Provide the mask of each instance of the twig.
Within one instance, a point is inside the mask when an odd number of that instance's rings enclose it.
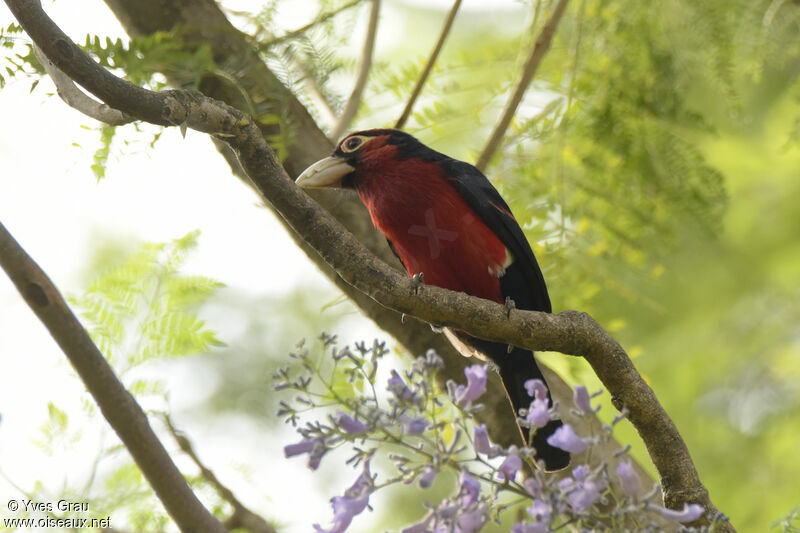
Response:
[[[432,70],[452,27],[455,18],[463,0],[456,0],[453,5],[446,19],[438,40],[419,78],[405,107],[395,125],[395,128],[402,129],[410,115],[415,102]]]
[[[531,311],[518,311],[509,317],[504,305],[433,286],[419,286],[372,254],[337,221],[293,183],[268,145],[254,121],[230,106],[199,94],[185,91],[151,92],[116,77],[95,63],[79,48],[37,7],[23,0],[5,0],[22,26],[58,67],[97,97],[139,118],[160,124],[178,124],[223,138],[237,154],[243,168],[261,194],[296,232],[348,283],[385,306],[428,322],[462,330],[469,335],[532,350],[553,351],[584,357],[610,393],[615,407],[628,410],[629,419],[640,434],[659,473],[666,505],[677,509],[690,502],[702,504],[708,513],[696,525],[708,524],[708,518],[721,517],[700,480],[687,448],[674,424],[620,345],[588,314],[572,311],[550,314]],[[716,524],[716,532],[735,531],[728,521]],[[24,284],[21,291],[30,299]]]
[[[323,115],[324,119],[331,124],[335,124],[337,119],[336,114],[328,98],[323,92],[321,88],[313,77],[302,63],[293,58],[291,60],[291,68],[296,69],[301,75],[302,83],[308,93],[318,112]]]
[[[552,14],[543,27],[523,68],[522,74],[507,103],[484,149],[475,165],[479,169],[483,171],[493,156],[500,147],[504,136],[523,97],[535,74],[542,59],[550,47],[554,33],[561,18],[566,9],[569,0],[559,0]]]
[[[145,414],[134,398],[123,386],[104,357],[66,303],[58,290],[46,275],[0,223],[0,263],[29,306],[49,331],[76,370],[108,421],[124,444],[170,515],[183,531],[204,531],[224,533],[225,529],[205,508],[192,491],[151,428]]]
[[[377,30],[381,0],[372,0],[372,2],[366,35],[363,47],[358,74],[354,87],[342,113],[337,123],[332,129],[330,136],[335,142],[343,135],[350,125],[358,110],[371,67]]]
[[[275,38],[266,43],[260,44],[260,48],[265,49],[282,42],[296,37],[305,33],[313,27],[326,21],[344,11],[358,5],[365,0],[354,0],[338,8],[323,14],[314,20],[303,26],[297,29]]]
[[[189,456],[199,469],[202,476],[213,486],[220,496],[233,507],[233,515],[225,521],[225,528],[230,529],[244,528],[253,533],[276,533],[276,529],[262,517],[248,509],[234,494],[231,490],[220,481],[214,473],[201,462],[191,442],[185,434],[176,428],[169,414],[163,412],[162,417],[170,432],[175,439],[180,449]]]
[[[42,52],[38,46],[33,45],[34,54],[54,83],[59,97],[69,106],[94,119],[112,126],[123,125],[132,122],[136,119],[93,99],[80,90],[72,80],[55,66]]]

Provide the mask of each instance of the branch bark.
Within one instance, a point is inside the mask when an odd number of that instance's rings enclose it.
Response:
[[[448,36],[453,24],[455,18],[463,0],[456,0],[448,14],[441,32],[436,44],[421,74],[416,83],[411,95],[395,125],[395,128],[399,129],[403,128],[424,85],[431,72]]]
[[[29,306],[49,331],[78,373],[100,408],[104,416],[117,433],[168,512],[182,530],[188,532],[202,531],[224,533],[225,529],[219,521],[213,517],[197,498],[153,431],[145,414],[134,398],[119,381],[103,355],[96,346],[48,277],[14,239],[4,226],[0,223],[0,263]]]
[[[372,0],[368,24],[357,78],[350,96],[340,117],[336,124],[332,129],[330,137],[335,141],[339,139],[347,130],[358,111],[371,67],[377,31],[381,0]]]
[[[511,95],[484,149],[475,165],[479,170],[484,171],[493,156],[501,146],[504,135],[509,126],[514,115],[543,58],[550,47],[552,39],[559,22],[565,11],[569,0],[559,0],[550,17],[543,27],[525,64],[520,78]]]
[[[529,311],[517,311],[509,316],[502,305],[435,287],[420,287],[373,255],[311,198],[295,186],[267,144],[255,122],[236,109],[198,94],[184,91],[150,92],[113,77],[69,41],[41,10],[22,0],[5,0],[22,26],[59,68],[101,99],[111,98],[112,105],[144,120],[154,116],[160,124],[179,124],[220,137],[235,150],[242,166],[257,189],[286,221],[346,282],[385,306],[428,322],[461,329],[476,337],[536,350],[558,351],[565,354],[582,356],[588,361],[611,394],[617,409],[628,409],[629,418],[643,439],[660,476],[666,505],[675,508],[687,502],[701,503],[712,517],[720,516],[700,480],[687,449],[674,424],[658,402],[652,390],[643,380],[620,345],[587,314],[569,310],[555,315]],[[734,531],[728,522],[717,525],[718,531]]]

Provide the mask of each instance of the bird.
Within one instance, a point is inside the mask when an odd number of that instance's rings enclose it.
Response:
[[[368,210],[373,224],[384,236],[409,275],[423,283],[469,294],[519,309],[552,312],[550,299],[543,275],[528,241],[506,202],[484,174],[474,166],[433,150],[408,133],[395,129],[371,129],[348,134],[337,146],[333,154],[311,165],[295,181],[302,188],[337,188],[354,190]],[[531,351],[469,336],[462,331],[451,331],[448,338],[491,360],[499,372],[515,414],[532,403],[524,382],[531,379],[545,380]],[[534,433],[532,443],[538,460],[548,472],[569,466],[570,453],[547,443],[547,439],[563,424],[560,419],[552,419]],[[528,429],[520,425],[521,436],[527,443]],[[548,388],[547,401],[553,405]]]

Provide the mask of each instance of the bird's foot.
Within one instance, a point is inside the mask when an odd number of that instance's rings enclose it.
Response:
[[[507,296],[505,299],[505,305],[507,312],[507,318],[510,318],[512,310],[516,309],[516,304],[512,298]]]
[[[420,288],[424,285],[424,275],[422,271],[418,273],[413,275],[411,279],[412,279],[412,283],[414,291],[414,295],[418,293]]]

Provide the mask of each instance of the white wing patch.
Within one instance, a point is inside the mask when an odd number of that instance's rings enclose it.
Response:
[[[513,255],[508,248],[505,248],[506,255],[506,259],[502,265],[490,265],[487,267],[489,274],[493,276],[498,278],[502,277],[505,273],[507,268],[513,263],[514,259]]]

